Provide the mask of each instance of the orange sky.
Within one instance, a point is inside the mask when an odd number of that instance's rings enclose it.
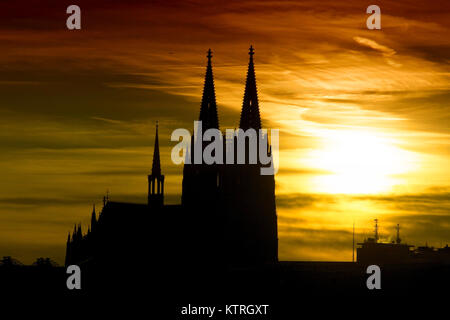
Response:
[[[63,261],[65,240],[74,223],[80,221],[87,225],[92,203],[99,204],[107,188],[113,200],[146,202],[146,180],[151,164],[154,122],[160,120],[163,170],[166,175],[167,202],[179,203],[182,168],[170,163],[170,133],[177,128],[191,128],[198,114],[208,47],[214,50],[213,63],[220,122],[223,129],[237,127],[242,100],[249,44],[256,47],[255,64],[264,128],[280,128],[280,171],[276,177],[281,259],[334,260],[351,260],[351,224],[356,221],[358,241],[371,232],[373,218],[379,218],[385,241],[394,235],[394,224],[401,223],[403,239],[413,244],[429,243],[436,246],[450,242],[450,149],[449,145],[450,125],[450,3],[446,1],[378,1],[382,14],[382,30],[367,30],[365,9],[372,2],[296,1],[129,1],[119,4],[108,1],[77,1],[82,11],[82,31],[68,31],[65,27],[67,1],[27,1],[27,8],[17,2],[1,2],[0,7],[0,97],[0,171],[0,255],[11,255],[28,264],[41,255]]]

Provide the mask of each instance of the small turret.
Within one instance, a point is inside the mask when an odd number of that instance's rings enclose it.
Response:
[[[77,227],[75,223],[74,228],[72,236],[72,242],[75,242],[77,239]]]
[[[82,234],[82,230],[81,223],[78,225],[77,234],[77,240],[81,240],[83,236]]]
[[[159,145],[158,127],[158,123],[156,123],[156,128],[154,148],[152,168],[151,174],[148,177],[148,188],[149,186],[148,195],[148,205],[154,208],[161,208],[164,203],[164,175],[161,174],[160,156]]]
[[[71,240],[70,231],[69,231],[66,245],[66,249],[65,264],[67,267],[70,263],[71,259]]]
[[[94,203],[93,208],[91,219],[91,231],[94,231],[96,228],[97,222],[95,209],[95,205]]]
[[[103,209],[109,201],[109,190],[106,191],[106,196],[103,197]]]

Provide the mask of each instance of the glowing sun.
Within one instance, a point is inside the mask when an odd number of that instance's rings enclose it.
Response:
[[[407,172],[411,169],[410,153],[396,146],[394,142],[387,138],[369,131],[344,130],[340,131],[326,131],[323,137],[324,144],[323,148],[311,152],[311,165],[330,173],[314,177],[314,188],[321,192],[330,193],[349,193],[360,194],[388,192],[396,183],[400,183],[400,179],[394,176]]]

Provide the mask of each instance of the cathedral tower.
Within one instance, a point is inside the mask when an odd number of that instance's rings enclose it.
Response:
[[[196,142],[192,136],[191,143],[191,150],[188,150],[188,156],[191,164],[185,164],[183,172],[182,193],[182,204],[186,207],[195,207],[197,211],[211,211],[217,204],[218,188],[219,170],[219,166],[215,164],[209,165],[204,163],[196,164],[194,160],[194,146]],[[203,133],[210,128],[219,129],[219,124],[213,73],[211,60],[212,58],[212,52],[210,48],[207,53],[207,64],[202,98],[199,116],[199,120],[202,124],[202,129]],[[199,144],[202,148],[202,154],[207,143],[200,142]]]
[[[277,221],[275,197],[275,180],[274,175],[261,175],[262,163],[252,164],[248,162],[250,149],[246,142],[245,153],[246,163],[224,167],[222,196],[226,220],[226,252],[228,259],[231,263],[272,263],[278,261],[278,248]],[[253,128],[256,132],[258,141],[257,148],[259,154],[259,129],[262,129],[257,91],[255,71],[253,58],[255,49],[251,46],[249,52],[249,61],[245,88],[240,120],[240,129],[246,131]],[[270,146],[268,146],[268,156],[271,156]],[[234,145],[236,149],[236,137]]]

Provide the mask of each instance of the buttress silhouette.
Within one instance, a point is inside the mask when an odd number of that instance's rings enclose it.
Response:
[[[115,265],[138,258],[142,260],[161,261],[169,265],[181,265],[185,268],[203,266],[241,266],[271,264],[278,261],[277,217],[275,199],[275,184],[274,175],[261,175],[260,170],[263,165],[259,163],[251,164],[248,155],[250,147],[247,140],[245,145],[246,155],[244,164],[237,164],[236,135],[230,138],[223,134],[224,154],[224,163],[228,153],[233,152],[234,164],[194,164],[193,140],[186,156],[191,158],[190,164],[184,164],[183,175],[181,205],[164,205],[164,176],[161,172],[158,129],[157,123],[155,138],[152,170],[148,178],[148,204],[138,204],[115,202],[105,196],[103,207],[97,221],[95,209],[93,209],[90,230],[83,236],[81,225],[75,226],[73,233],[67,239],[66,265],[74,264],[85,265],[100,263],[114,263]],[[250,129],[261,130],[261,123],[253,58],[254,49],[250,46],[248,70],[239,127],[244,130]],[[207,57],[207,65],[199,117],[204,131],[210,128],[220,129],[216,102],[212,62],[212,53],[209,49]],[[233,142],[234,150],[229,150],[230,142]],[[269,145],[268,156],[272,157]]]

